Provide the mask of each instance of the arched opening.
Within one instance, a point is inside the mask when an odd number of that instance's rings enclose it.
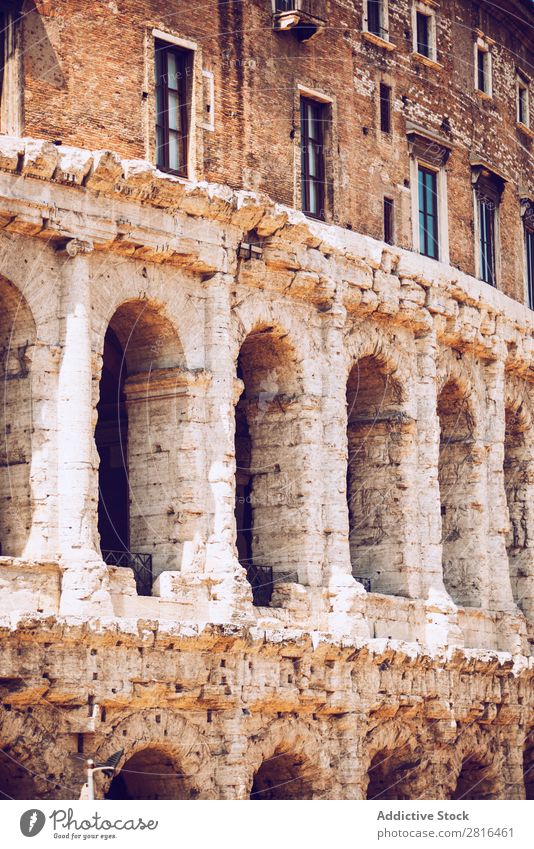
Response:
[[[250,800],[310,800],[314,798],[313,789],[310,778],[307,774],[309,767],[302,759],[288,753],[276,751],[272,757],[264,761],[254,776]]]
[[[526,737],[523,755],[523,770],[525,789],[525,798],[528,800],[534,800],[534,729],[531,729]]]
[[[438,399],[438,413],[440,425],[440,443],[438,473],[441,507],[443,576],[445,586],[454,602],[463,606],[480,607],[482,602],[480,561],[483,543],[479,538],[483,531],[481,519],[481,500],[478,494],[480,472],[476,457],[472,418],[466,396],[452,380],[443,387]]]
[[[268,605],[275,582],[304,581],[299,573],[299,550],[306,533],[306,523],[301,514],[303,496],[299,486],[300,455],[302,450],[299,439],[299,417],[294,402],[299,390],[299,383],[295,355],[284,333],[273,327],[262,327],[249,334],[242,345],[237,362],[237,375],[244,385],[235,412],[236,497],[235,508],[238,556],[252,586],[254,603],[258,605]]]
[[[420,760],[413,757],[407,748],[396,750],[383,749],[373,757],[368,773],[367,799],[394,800],[414,799],[414,778],[416,770],[420,764]]]
[[[530,617],[534,614],[534,442],[530,419],[517,410],[507,408],[505,420],[504,467],[504,480],[509,517],[509,524],[506,541],[513,595],[516,602],[526,615]]]
[[[407,585],[406,556],[407,525],[405,520],[406,474],[403,463],[409,452],[409,444],[413,436],[413,424],[403,412],[401,388],[375,357],[364,357],[351,368],[347,384],[347,431],[348,453],[347,476],[347,496],[349,517],[350,551],[353,575],[370,591],[395,595],[405,595]]]
[[[177,489],[180,485],[180,423],[185,419],[187,400],[183,379],[183,353],[173,326],[153,305],[144,301],[133,301],[122,305],[113,316],[105,335],[95,438],[99,457],[99,499],[98,524],[103,558],[111,565],[128,566],[134,570],[138,593],[150,595],[153,578],[166,569],[176,568],[180,531],[177,527]]]
[[[451,798],[454,800],[485,800],[499,798],[499,794],[496,788],[495,769],[493,765],[489,766],[482,763],[473,757],[468,757],[463,763],[460,773],[458,777],[455,790]]]
[[[161,748],[147,748],[138,752],[126,761],[125,765],[113,779],[105,796],[106,799],[117,800],[186,800],[196,798],[197,794],[188,784],[187,778],[176,765],[172,757]]]
[[[0,800],[29,800],[38,798],[35,785],[34,774],[20,760],[15,751],[7,748],[0,750]]]
[[[0,277],[0,555],[16,557],[22,555],[31,529],[32,514],[30,485],[32,414],[30,364],[30,351],[35,339],[35,325],[29,309],[23,297],[14,286]]]

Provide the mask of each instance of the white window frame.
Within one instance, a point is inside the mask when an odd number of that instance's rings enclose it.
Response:
[[[376,38],[380,38],[384,41],[389,42],[390,38],[389,27],[389,0],[380,0],[381,5],[382,27],[384,32],[383,36],[376,36],[376,34],[369,31],[368,26],[368,0],[363,0],[363,31]]]
[[[479,211],[479,200],[476,185],[473,185],[474,232],[475,256],[475,277],[483,282],[481,275],[481,265],[480,222]],[[502,200],[495,205],[494,234],[495,242],[494,246],[495,254],[495,285],[491,287],[496,289],[500,286],[501,278],[501,235],[500,220],[501,206]],[[488,282],[487,285],[492,286]]]
[[[431,61],[437,63],[437,38],[436,15],[435,10],[427,3],[422,0],[415,0],[412,6],[412,49],[415,54]],[[426,57],[418,52],[417,31],[417,13],[425,15],[429,20],[429,39],[430,55]]]
[[[530,98],[529,81],[527,77],[520,72],[517,72],[516,79],[516,122],[530,129]],[[521,122],[519,112],[520,94],[521,90],[525,91],[526,95],[526,120]]]
[[[419,165],[436,173],[437,177],[438,205],[438,246],[439,258],[435,261],[450,264],[448,221],[447,174],[445,165],[439,167],[424,160],[424,158],[413,155],[410,158],[410,175],[412,218],[412,228],[413,248],[416,253],[421,253],[420,239],[419,204]]]
[[[156,41],[162,41],[182,48],[192,53],[192,65],[191,100],[189,119],[189,132],[187,158],[187,177],[178,177],[176,178],[189,181],[195,178],[197,159],[197,140],[196,136],[197,124],[197,68],[199,54],[197,43],[185,38],[154,28],[151,32],[152,37],[151,48],[153,57],[155,54],[155,47]],[[151,88],[155,83],[151,82]]]
[[[474,82],[475,90],[481,95],[489,98],[493,98],[493,61],[491,45],[485,37],[477,36],[474,45]],[[485,55],[485,78],[488,90],[484,91],[478,87],[478,54],[481,50]]]

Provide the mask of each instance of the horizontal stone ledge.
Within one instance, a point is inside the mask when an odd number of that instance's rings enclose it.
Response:
[[[178,367],[177,368],[157,369],[133,375],[127,378],[124,385],[124,391],[128,403],[138,402],[167,397],[187,396],[195,389],[205,389],[210,383],[212,379],[212,373],[204,369],[190,370]]]

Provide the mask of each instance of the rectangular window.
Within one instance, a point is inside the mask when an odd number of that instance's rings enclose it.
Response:
[[[190,109],[188,103],[188,80],[191,70],[190,52],[173,45],[157,40],[156,48],[156,162],[159,169],[187,178],[189,119]]]
[[[478,90],[488,95],[491,95],[491,59],[489,50],[479,44],[476,48],[476,86]]]
[[[529,127],[529,97],[528,86],[520,76],[517,82],[517,121],[525,126]]]
[[[301,101],[301,172],[302,208],[305,213],[316,218],[324,219],[325,181],[324,144],[325,124],[327,118],[327,108],[325,104],[302,96]]]
[[[380,85],[380,119],[381,131],[385,133],[391,133],[391,87],[382,83]]]
[[[383,38],[384,36],[383,15],[382,0],[367,0],[367,28],[369,32]]]
[[[527,226],[525,229],[526,264],[527,279],[528,299],[528,305],[530,309],[534,309],[534,229],[532,229]]]
[[[421,55],[431,59],[431,34],[430,27],[431,25],[430,16],[418,11],[416,14],[417,42],[417,52]]]
[[[480,278],[494,287],[496,285],[495,240],[495,216],[496,208],[495,203],[492,199],[478,194],[478,215],[480,250]]]
[[[422,254],[435,259],[439,259],[438,196],[438,176],[437,172],[419,164],[418,171],[419,222],[419,247]]]
[[[383,214],[384,220],[384,241],[390,245],[394,244],[394,203],[393,199],[385,197],[384,200]]]

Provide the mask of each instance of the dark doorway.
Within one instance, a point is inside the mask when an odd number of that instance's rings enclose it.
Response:
[[[126,363],[121,345],[112,329],[108,328],[105,336],[102,374],[100,384],[100,399],[97,407],[98,419],[95,435],[97,448],[100,457],[99,476],[99,493],[98,528],[100,535],[102,552],[127,552],[129,548],[129,496],[127,462],[128,425],[124,391],[124,382],[126,378]]]

